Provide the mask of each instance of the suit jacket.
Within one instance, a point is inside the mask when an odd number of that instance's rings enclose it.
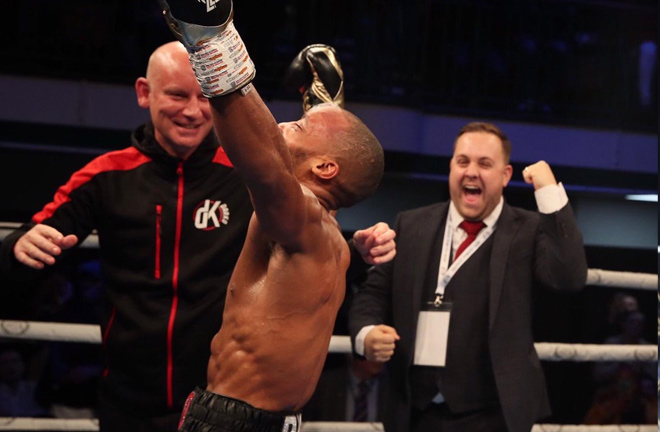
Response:
[[[581,289],[586,282],[587,268],[582,239],[570,205],[555,213],[546,215],[509,206],[505,203],[495,231],[492,235],[493,242],[490,263],[488,330],[489,349],[500,403],[510,432],[529,432],[537,419],[549,415],[550,411],[542,368],[533,344],[531,303],[533,287],[544,286],[552,289],[574,291]],[[388,389],[390,408],[385,419],[385,429],[389,432],[407,432],[410,424],[411,395],[409,373],[413,361],[416,329],[427,272],[437,275],[449,201],[400,213],[397,217],[395,228],[397,235],[397,255],[393,261],[374,268],[356,296],[349,314],[349,327],[353,344],[357,334],[364,326],[386,324],[395,328],[401,337],[388,367],[390,376]],[[451,342],[447,354],[451,357]]]

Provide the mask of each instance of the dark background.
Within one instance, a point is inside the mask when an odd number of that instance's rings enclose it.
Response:
[[[438,113],[464,114],[538,122],[653,132],[657,130],[657,90],[654,79],[652,100],[642,103],[637,96],[639,47],[643,41],[657,41],[657,2],[650,0],[592,1],[520,0],[497,1],[477,0],[334,0],[237,0],[234,20],[258,69],[256,83],[266,96],[295,100],[296,96],[280,87],[284,71],[295,54],[308,43],[328,43],[337,49],[346,74],[346,100],[401,105]],[[37,3],[21,0],[4,0],[0,73],[127,84],[132,85],[136,77],[143,74],[149,53],[157,46],[172,39],[155,1],[109,0],[41,0]]]

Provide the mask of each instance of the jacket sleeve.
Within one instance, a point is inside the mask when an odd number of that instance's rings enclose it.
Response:
[[[85,178],[84,169],[73,174],[66,184],[58,188],[52,201],[46,205],[43,209],[34,215],[30,223],[25,224],[7,236],[0,246],[0,273],[10,281],[31,281],[44,272],[32,269],[18,262],[14,255],[14,246],[21,237],[34,226],[40,223],[51,226],[59,231],[64,235],[75,234],[78,238],[79,245],[91,232],[95,225],[96,204],[99,200],[96,184],[93,178]],[[62,253],[57,259],[58,263],[71,253],[72,249]]]
[[[13,252],[14,246],[20,237],[28,231],[35,224],[31,223],[23,225],[5,237],[5,238],[0,245],[0,275],[12,281],[29,280],[37,276],[39,272],[21,264],[15,258]]]
[[[360,286],[352,302],[349,314],[349,328],[352,344],[355,345],[355,339],[360,330],[364,327],[370,325],[391,324],[391,307],[392,295],[391,291],[393,268],[397,258],[396,256],[392,261],[379,265],[373,266],[369,271],[366,279]],[[399,222],[400,216],[397,216],[397,220],[395,224],[395,231],[399,239]]]
[[[353,283],[361,283],[370,267],[370,264],[366,263],[360,255],[355,247],[354,243],[352,238],[347,241],[349,246],[350,254],[351,258],[349,268],[348,268],[346,277],[347,285]]]
[[[586,283],[588,269],[582,236],[570,205],[568,204],[556,213],[548,214],[541,214],[539,228],[537,233],[535,271],[535,276],[538,282],[552,289],[560,290],[575,291],[582,289]]]

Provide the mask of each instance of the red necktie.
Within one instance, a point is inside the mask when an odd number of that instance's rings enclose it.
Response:
[[[485,225],[482,221],[474,222],[463,220],[459,225],[468,235],[466,239],[462,242],[457,250],[455,255],[454,260],[457,260],[459,256],[476,238],[479,232]]]

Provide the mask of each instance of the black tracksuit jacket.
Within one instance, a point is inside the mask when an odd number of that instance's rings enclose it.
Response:
[[[246,187],[211,134],[185,163],[169,155],[154,140],[152,123],[134,130],[132,147],[99,156],[73,175],[66,184],[58,189],[53,200],[34,216],[32,221],[6,238],[2,246],[2,266],[17,275],[25,270],[13,257],[13,247],[19,236],[36,223],[48,224],[64,234],[76,234],[81,242],[94,228],[98,232],[101,263],[105,287],[106,311],[101,323],[105,366],[100,387],[100,395],[104,402],[124,411],[142,416],[155,416],[180,411],[186,397],[194,387],[205,383],[211,338],[220,329],[227,285],[234,265],[242,248],[252,208]]]

